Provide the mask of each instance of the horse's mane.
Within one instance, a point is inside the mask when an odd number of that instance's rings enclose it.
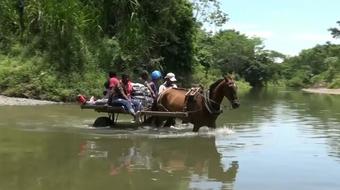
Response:
[[[218,80],[212,84],[210,85],[209,90],[209,95],[211,98],[211,94],[213,91],[217,86],[217,85],[221,83],[221,81],[225,80],[224,79],[220,79]]]

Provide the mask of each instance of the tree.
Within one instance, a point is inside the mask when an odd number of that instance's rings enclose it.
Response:
[[[196,28],[192,4],[189,0],[160,0],[156,1],[126,0],[36,0],[29,1],[19,0],[1,0],[0,5],[0,56],[5,56],[28,60],[32,59],[32,65],[34,65],[34,73],[23,78],[38,78],[40,72],[46,73],[57,81],[58,85],[74,93],[79,89],[83,90],[95,86],[100,78],[97,73],[104,73],[111,70],[129,73],[133,79],[137,78],[139,70],[144,69],[150,70],[160,69],[164,72],[175,72],[180,80],[190,84],[192,68],[193,44]],[[11,72],[4,72],[7,79]],[[6,80],[0,79],[0,83],[6,84]],[[43,84],[37,79],[37,84]],[[12,71],[16,67],[9,67]],[[27,79],[26,83],[33,83]],[[23,65],[28,63],[22,61]],[[18,6],[18,2],[23,2]],[[93,85],[88,84],[93,81]]]
[[[221,70],[223,74],[230,73],[234,72],[240,74],[244,68],[250,61],[254,59],[256,49],[262,42],[257,38],[249,38],[245,35],[238,32],[234,30],[224,30],[226,31],[221,31],[214,35],[212,38],[213,47],[211,49],[214,58],[213,61],[217,67]]]
[[[339,38],[340,36],[340,29],[338,28],[333,27],[335,28],[330,28],[329,31],[330,31],[332,36],[335,38]],[[337,22],[340,26],[340,21],[338,21]]]
[[[224,75],[230,73],[234,73],[238,77],[242,77],[253,86],[263,86],[268,82],[273,80],[275,81],[279,79],[279,65],[275,63],[275,58],[285,56],[275,51],[264,51],[263,48],[262,41],[258,38],[250,38],[234,30],[224,30],[211,35],[202,31],[198,33],[197,39],[198,39],[196,46],[198,47],[196,53],[196,59],[200,65],[202,65],[205,69],[205,74],[207,79],[209,72],[220,75]]]
[[[280,67],[281,66],[276,63],[275,63],[270,54],[270,52],[264,51],[258,51],[260,52],[256,52],[254,61],[253,59],[247,64],[242,72],[242,76],[244,77],[246,81],[250,83],[251,86],[256,87],[260,87],[264,86],[270,81],[277,82],[277,81],[280,77]]]
[[[228,21],[228,14],[227,14],[221,9],[220,5],[220,1],[216,0],[192,0],[194,14],[194,18],[195,18],[197,22],[201,22],[201,24],[206,24],[218,27],[220,27]]]
[[[339,78],[340,74],[340,45],[337,45],[328,43],[324,45],[318,45],[313,48],[304,50],[297,56],[286,59],[283,65],[283,76],[288,80],[288,85],[301,87],[309,85],[326,86],[335,82]]]

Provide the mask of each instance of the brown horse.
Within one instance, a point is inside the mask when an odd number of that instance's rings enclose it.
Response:
[[[194,96],[188,98],[186,95],[188,90],[173,88],[169,89],[162,93],[158,99],[158,104],[157,108],[161,111],[178,112],[188,112],[188,117],[183,119],[184,122],[191,122],[194,126],[193,131],[196,132],[198,131],[200,127],[205,126],[212,128],[216,128],[216,120],[221,112],[220,106],[223,99],[225,96],[229,100],[233,108],[238,108],[240,105],[237,95],[237,88],[233,79],[229,76],[217,81],[211,85],[208,91],[198,93]],[[169,125],[174,124],[174,119],[169,118],[165,125]]]

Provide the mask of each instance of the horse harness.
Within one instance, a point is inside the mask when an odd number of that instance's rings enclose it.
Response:
[[[198,87],[193,87],[187,91],[185,95],[184,106],[183,110],[184,112],[188,111],[188,107],[190,107],[190,103],[191,104],[195,102],[196,95],[197,96],[203,92],[202,88]]]
[[[195,110],[190,110],[190,105],[196,102],[198,96],[203,96],[204,102],[204,104],[209,113],[213,115],[218,115],[222,113],[222,109],[221,109],[219,104],[214,101],[215,100],[210,99],[210,92],[209,90],[205,91],[200,87],[193,87],[186,92],[185,96],[183,112],[187,112],[192,113],[201,111],[203,109]],[[157,99],[157,104],[165,111],[169,111],[166,107],[161,104],[160,100],[162,97],[164,93],[162,93]]]
[[[222,113],[224,111],[220,108],[220,104],[216,103],[214,100],[210,99],[210,91],[208,90],[204,92],[204,102],[207,109],[210,114],[214,115],[218,115]]]
[[[169,111],[160,101],[165,93],[164,92],[168,90],[169,89],[167,89],[163,91],[163,93],[159,94],[156,101],[158,107],[161,107],[163,110],[164,111],[170,112]]]
[[[183,111],[186,112],[194,112],[201,111],[201,108],[200,110],[190,111],[188,109],[189,106],[196,101],[197,96],[202,95],[203,95],[204,103],[205,106],[210,114],[214,115],[218,115],[222,113],[222,109],[221,109],[219,104],[214,101],[215,100],[210,99],[210,92],[209,90],[205,91],[200,87],[194,87],[190,89],[189,90],[185,95],[185,99],[184,106],[185,104]]]

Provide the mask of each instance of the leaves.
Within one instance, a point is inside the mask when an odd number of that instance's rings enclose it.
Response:
[[[261,49],[262,45],[262,41],[257,38],[250,38],[245,35],[233,30],[224,30],[213,35],[209,35],[202,31],[198,32],[197,39],[197,50],[195,60],[204,67],[206,77],[210,74],[218,72],[218,75],[224,75],[230,73],[235,73],[238,78],[242,77],[253,86],[263,86],[269,81],[275,81],[279,79],[278,65],[274,63],[274,59],[282,55],[277,53],[265,51]]]
[[[339,38],[340,36],[340,29],[338,28],[333,27],[335,28],[330,28],[329,31],[330,31],[332,36],[335,38]],[[337,25],[338,23],[340,27],[340,21],[337,21]]]
[[[192,0],[192,2],[194,10],[194,16],[196,20],[196,21],[208,24],[216,27],[220,27],[228,21],[228,16],[229,15],[224,12],[223,12],[220,6],[220,1],[216,0]]]
[[[285,78],[289,81],[295,81],[295,83],[288,82],[289,85],[296,84],[299,80],[299,86],[313,85],[314,86],[321,86],[325,87],[329,84],[335,84],[331,87],[335,87],[337,83],[335,81],[339,79],[340,73],[340,45],[337,45],[328,43],[324,45],[318,45],[311,49],[303,50],[299,55],[295,57],[289,58],[285,61],[284,66],[283,74]]]

